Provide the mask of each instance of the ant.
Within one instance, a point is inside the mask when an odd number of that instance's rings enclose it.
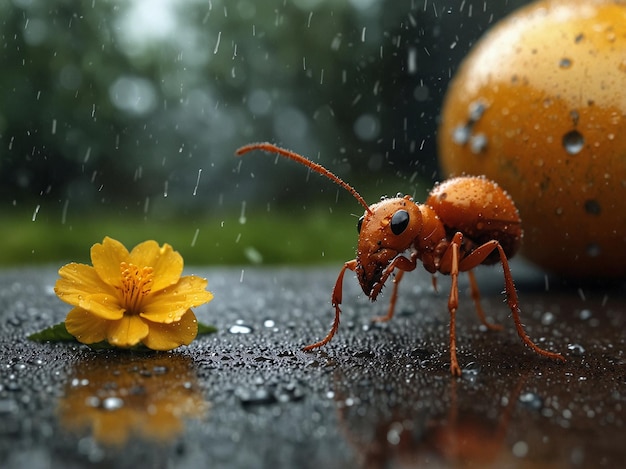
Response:
[[[480,304],[480,295],[473,269],[479,265],[502,263],[507,303],[511,311],[517,332],[523,342],[535,352],[545,357],[565,361],[563,355],[545,350],[536,345],[526,333],[521,322],[519,302],[508,262],[521,245],[522,231],[519,214],[510,196],[494,182],[482,176],[468,176],[452,178],[436,185],[423,205],[416,203],[411,196],[399,194],[392,198],[383,197],[380,202],[369,205],[353,187],[325,168],[294,152],[269,143],[251,143],[236,150],[238,156],[256,150],[273,153],[295,161],[326,177],[348,191],[364,207],[365,212],[358,222],[359,237],[356,258],[345,263],[340,272],[333,290],[331,302],[335,310],[334,323],[325,338],[302,349],[309,351],[327,344],[337,332],[340,320],[343,280],[346,270],[354,271],[363,291],[371,301],[375,301],[389,277],[395,272],[389,308],[386,315],[375,317],[372,321],[385,322],[393,317],[399,284],[405,272],[414,270],[419,262],[433,275],[433,287],[437,287],[435,273],[451,276],[451,286],[448,299],[450,348],[450,369],[453,376],[461,376],[461,371],[457,359],[455,318],[458,305],[458,272],[468,272],[471,293],[479,319],[490,330],[501,330],[502,326],[489,323]]]

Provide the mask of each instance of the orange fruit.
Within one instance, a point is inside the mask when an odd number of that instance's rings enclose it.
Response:
[[[546,270],[567,276],[584,278],[619,277],[626,275],[626,2],[614,0],[543,0],[520,9],[494,26],[476,45],[465,59],[451,82],[444,101],[438,138],[440,166],[447,176],[456,176],[464,174],[483,175],[497,182],[510,194],[519,210],[524,231],[522,254]]]

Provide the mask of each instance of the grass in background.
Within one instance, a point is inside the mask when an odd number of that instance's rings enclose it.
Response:
[[[130,248],[147,239],[153,239],[160,243],[168,243],[183,255],[186,265],[236,265],[256,263],[279,264],[341,263],[353,258],[358,237],[356,230],[356,217],[350,216],[350,210],[336,210],[332,213],[322,208],[306,210],[274,211],[247,214],[247,220],[242,224],[237,213],[222,215],[157,220],[140,215],[101,213],[84,214],[64,223],[60,214],[39,213],[33,222],[33,213],[13,212],[0,214],[0,238],[2,242],[0,253],[0,267],[23,265],[75,262],[90,263],[89,248],[107,236],[117,239]]]

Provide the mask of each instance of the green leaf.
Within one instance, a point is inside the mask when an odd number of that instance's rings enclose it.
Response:
[[[79,342],[67,330],[64,321],[60,323],[49,327],[39,332],[34,333],[28,336],[28,339],[37,342]],[[204,335],[217,332],[217,328],[213,326],[198,322],[198,335]],[[95,350],[108,349],[119,349],[105,341],[88,345],[89,347]],[[150,350],[142,344],[138,344],[137,346],[130,348],[134,350]]]
[[[209,334],[217,332],[217,328],[213,326],[209,325],[207,325],[198,321],[198,335],[202,335]]]
[[[28,336],[28,339],[38,342],[74,342],[76,341],[75,337],[70,334],[67,330],[64,321],[60,323],[55,325],[47,328],[39,332],[34,333]]]

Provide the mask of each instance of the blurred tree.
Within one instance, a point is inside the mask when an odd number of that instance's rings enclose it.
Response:
[[[292,199],[295,190],[301,203],[311,203],[328,183],[320,180],[303,186],[308,174],[288,163],[269,167],[268,159],[246,159],[242,176],[236,173],[240,163],[231,156],[236,147],[251,140],[272,140],[321,161],[368,194],[379,192],[414,191],[416,177],[431,178],[436,171],[435,138],[438,109],[447,83],[461,57],[491,22],[525,1],[476,0],[446,1],[342,0],[269,0],[261,3],[249,0],[125,1],[14,0],[0,3],[0,60],[4,66],[0,79],[0,200],[4,206],[45,202],[87,210],[97,206],[160,212],[192,210],[196,207],[226,207],[245,199],[262,206],[275,199]],[[244,174],[262,174],[254,182]]]

